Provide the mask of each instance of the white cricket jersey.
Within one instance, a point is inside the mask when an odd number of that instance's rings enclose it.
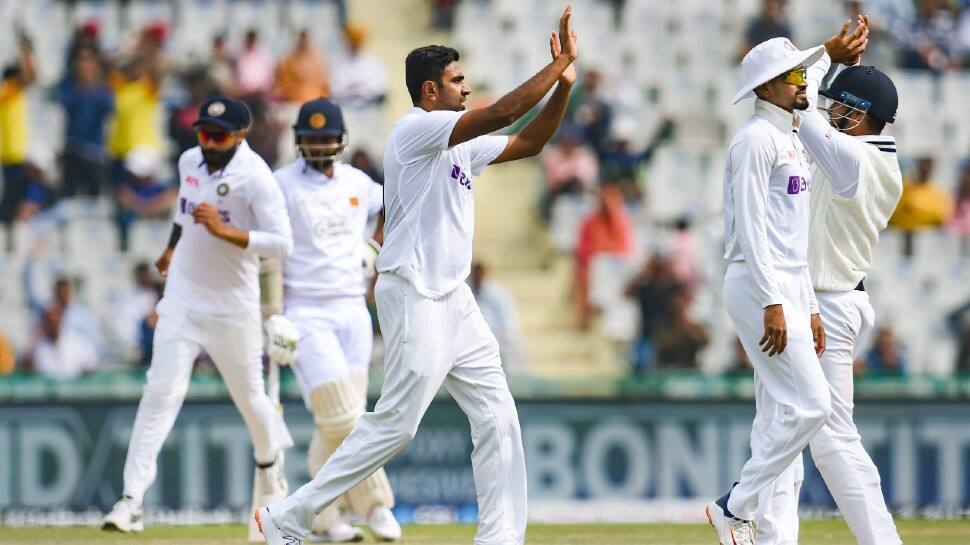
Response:
[[[383,188],[362,171],[347,164],[335,162],[332,179],[312,168],[302,157],[274,172],[283,193],[293,230],[294,250],[284,262],[284,293],[286,298],[307,298],[312,299],[364,295],[366,291],[362,268],[363,241],[369,237],[365,230],[369,217],[379,212],[383,206]]]
[[[179,160],[180,186],[174,221],[182,227],[182,234],[175,248],[167,278],[164,298],[196,312],[211,314],[229,314],[259,310],[259,256],[284,258],[291,252],[293,243],[291,230],[283,195],[268,165],[244,141],[224,169],[210,174],[203,160],[201,148],[197,146],[184,152]],[[211,235],[203,225],[194,223],[193,212],[203,201],[217,207],[224,222],[249,233],[249,245],[244,249]]]
[[[809,197],[812,186],[806,154],[798,138],[794,114],[760,99],[755,99],[755,113],[742,126],[731,142],[726,163],[724,193],[725,259],[730,262],[744,262],[753,278],[761,307],[784,303],[783,295],[779,289],[774,269],[801,270],[810,292],[810,279],[807,268]],[[815,300],[811,297],[811,311],[817,312]]]
[[[392,131],[385,152],[385,210],[384,243],[377,261],[377,272],[394,274],[404,278],[424,297],[437,298],[449,293],[465,281],[470,271],[474,225],[474,199],[471,181],[506,148],[508,136],[482,136],[452,147],[448,146],[452,130],[463,112],[447,111],[428,111],[415,107],[398,121]]]
[[[810,108],[799,114],[802,120],[799,135],[812,161],[811,170],[814,185],[810,201],[810,220],[809,261],[813,287],[821,291],[852,291],[868,274],[872,267],[873,250],[878,242],[879,233],[886,227],[902,193],[902,177],[896,153],[896,142],[892,136],[874,135],[852,137],[836,130],[817,109],[818,88],[830,65],[829,55],[825,55],[809,69],[808,93]]]

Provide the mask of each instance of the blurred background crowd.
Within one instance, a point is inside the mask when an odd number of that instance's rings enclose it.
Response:
[[[866,284],[881,323],[856,364],[859,374],[896,377],[970,372],[970,122],[963,102],[970,96],[970,0],[682,0],[676,3],[644,0],[578,0],[573,2],[582,46],[580,77],[560,132],[535,163],[498,169],[475,188],[480,193],[496,186],[501,196],[480,195],[476,263],[469,281],[500,343],[509,372],[527,377],[651,376],[667,372],[750,373],[721,303],[722,251],[721,189],[724,149],[734,130],[750,113],[750,103],[729,107],[739,60],[755,43],[786,35],[802,48],[819,43],[855,12],[869,13],[874,31],[864,61],[890,73],[900,90],[900,119],[893,128],[907,187],[879,248],[875,269]],[[384,134],[407,105],[402,74],[405,52],[424,43],[381,43],[380,22],[371,17],[367,27],[350,21],[341,0],[146,0],[114,1],[6,0],[0,4],[2,82],[0,86],[0,373],[36,373],[62,379],[142,368],[150,361],[154,306],[164,288],[152,265],[167,239],[178,181],[174,166],[180,153],[196,144],[193,124],[200,102],[215,93],[243,98],[255,116],[248,143],[273,167],[295,158],[291,126],[300,103],[324,95],[342,104],[351,131],[347,160],[379,180]],[[431,17],[419,37],[435,36],[460,50],[475,106],[502,95],[546,63],[544,41],[561,6],[540,0],[429,0]]]

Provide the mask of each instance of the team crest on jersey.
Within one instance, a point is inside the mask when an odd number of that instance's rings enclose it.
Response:
[[[220,196],[226,196],[229,192],[229,188],[228,184],[224,183],[222,183],[217,186],[217,194]]]
[[[351,197],[350,198],[350,205],[354,207],[360,206],[359,205],[359,201],[358,197],[354,196],[353,196]]]
[[[218,117],[222,115],[226,110],[226,106],[221,102],[214,102],[207,108],[207,113],[209,116]]]
[[[326,124],[327,119],[325,115],[319,112],[318,112],[311,115],[309,119],[309,124],[312,129],[318,130],[324,127]]]

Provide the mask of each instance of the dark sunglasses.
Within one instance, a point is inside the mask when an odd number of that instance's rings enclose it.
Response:
[[[201,144],[213,144],[220,145],[229,141],[236,132],[218,131],[214,131],[199,129],[197,132],[197,136]]]

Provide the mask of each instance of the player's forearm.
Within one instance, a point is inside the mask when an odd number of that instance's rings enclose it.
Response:
[[[262,257],[273,258],[286,258],[292,252],[293,246],[293,241],[292,236],[289,232],[281,233],[266,231],[258,231],[254,230],[246,232],[247,240],[247,245],[242,247]]]
[[[557,86],[552,96],[539,113],[519,134],[519,138],[529,143],[533,155],[539,153],[554,134],[560,125],[566,111],[573,85],[560,82]]]
[[[860,174],[862,151],[860,141],[833,128],[818,110],[802,113],[799,137],[809,155],[825,175],[835,192],[845,198],[851,198],[855,194]]]
[[[222,240],[241,248],[246,249],[250,246],[251,239],[249,231],[237,229],[227,224],[223,224],[218,230],[212,233],[213,235]]]
[[[561,55],[520,86],[502,97],[489,107],[494,117],[496,125],[493,130],[501,129],[511,124],[523,116],[535,106],[549,91],[570,64],[569,59]]]

